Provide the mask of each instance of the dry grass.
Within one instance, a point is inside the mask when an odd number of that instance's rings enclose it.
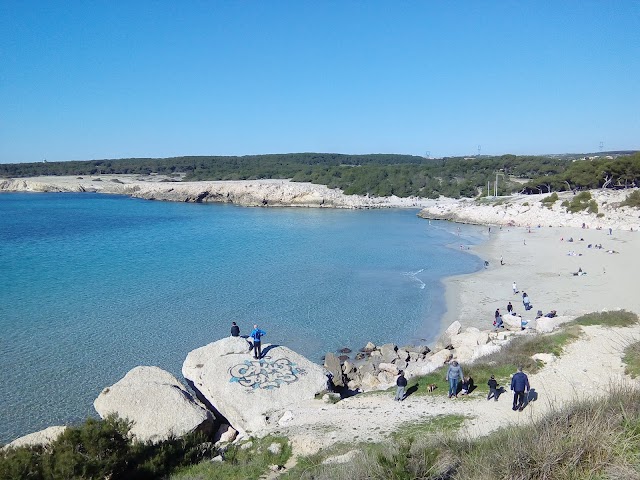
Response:
[[[303,462],[304,469],[292,471],[282,479],[344,480],[375,479],[475,480],[481,478],[492,478],[522,480],[640,479],[640,390],[629,387],[619,387],[612,390],[607,398],[574,404],[550,413],[544,418],[526,427],[512,427],[503,429],[477,440],[460,439],[452,435],[426,435],[415,440],[403,439],[382,445],[366,445],[354,446],[358,453],[352,462],[340,465],[322,465],[320,456],[312,464]]]

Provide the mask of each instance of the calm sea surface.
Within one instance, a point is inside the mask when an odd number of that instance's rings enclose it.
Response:
[[[95,413],[91,404],[103,388],[115,382],[136,365],[156,365],[181,378],[181,364],[189,351],[228,335],[231,321],[236,321],[245,335],[256,321],[267,333],[265,341],[285,345],[318,362],[324,353],[348,346],[355,350],[368,342],[432,342],[439,331],[439,320],[445,308],[440,280],[445,276],[474,271],[481,267],[481,260],[460,250],[457,245],[479,243],[481,235],[478,228],[421,220],[410,210],[263,209],[216,205],[153,202],[123,197],[85,194],[0,194],[0,443],[45,427],[79,421]]]

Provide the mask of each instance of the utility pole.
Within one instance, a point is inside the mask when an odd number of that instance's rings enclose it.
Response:
[[[604,145],[602,141],[599,142],[599,148],[601,154],[603,151],[603,145]]]
[[[477,149],[478,151],[478,157],[482,156],[481,155],[481,145],[478,145]]]

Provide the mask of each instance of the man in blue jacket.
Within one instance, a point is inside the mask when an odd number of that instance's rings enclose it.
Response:
[[[267,334],[266,332],[258,328],[257,324],[256,324],[250,335],[253,341],[254,358],[257,359],[261,358],[261,337]]]
[[[513,375],[511,382],[511,389],[514,393],[513,405],[512,409],[515,411],[517,410],[521,411],[524,407],[525,391],[529,392],[530,387],[527,375],[522,372],[522,367],[518,367],[518,372]]]

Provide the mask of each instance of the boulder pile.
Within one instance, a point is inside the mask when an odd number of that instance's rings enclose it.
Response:
[[[443,366],[453,359],[463,363],[468,363],[497,351],[514,336],[551,332],[570,317],[542,318],[530,322],[522,331],[520,317],[503,315],[505,327],[497,330],[481,330],[472,326],[463,330],[459,321],[453,322],[435,343],[433,350],[425,345],[399,347],[393,343],[377,346],[370,342],[352,359],[330,353],[325,356],[324,365],[335,387],[353,392],[361,391],[384,390],[394,385],[399,371],[403,370],[407,377],[426,375]]]

